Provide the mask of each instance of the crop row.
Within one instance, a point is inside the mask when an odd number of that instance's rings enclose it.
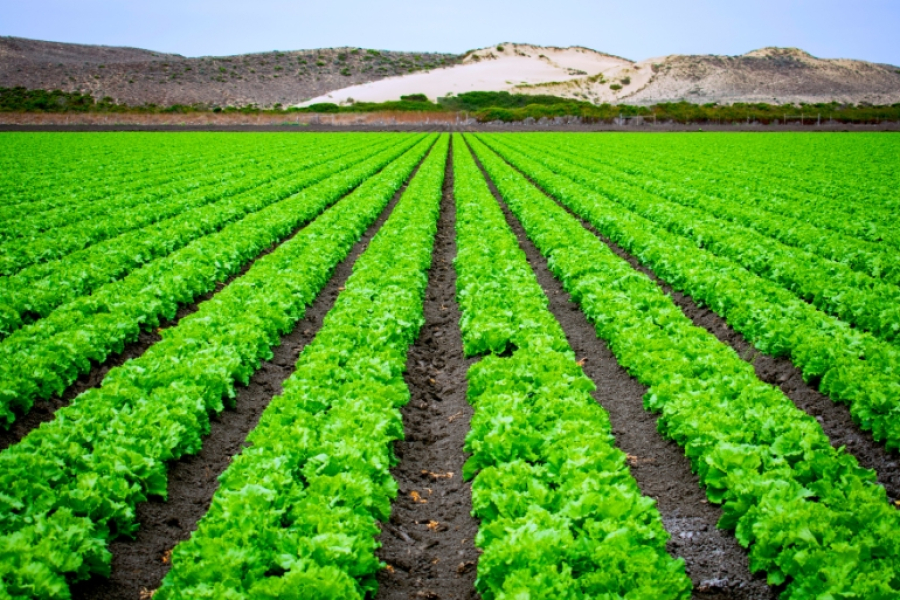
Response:
[[[779,135],[768,139],[749,134],[755,137],[737,136],[704,141],[702,146],[683,137],[654,143],[652,149],[638,141],[633,151],[621,152],[622,147],[604,148],[596,139],[584,149],[602,156],[601,147],[613,154],[624,154],[639,164],[651,158],[662,168],[677,167],[681,176],[690,178],[689,184],[732,202],[761,207],[787,217],[809,222],[874,243],[888,242],[894,251],[900,246],[900,233],[892,223],[897,212],[896,187],[884,187],[894,176],[890,169],[896,153],[893,140],[865,135],[851,138],[826,139],[816,146],[792,137],[793,144],[786,144]],[[882,169],[870,178],[862,174],[868,165],[881,165]],[[827,166],[827,172],[816,177],[816,162]],[[844,155],[824,158],[830,149]],[[712,181],[705,184],[699,174],[706,174]],[[869,185],[874,186],[865,193],[860,189]],[[753,159],[754,153],[767,158]],[[660,155],[660,144],[667,146]]]
[[[890,505],[873,472],[859,467],[854,457],[832,446],[815,419],[800,411],[778,389],[758,381],[751,366],[706,331],[695,326],[651,280],[633,269],[579,223],[479,141],[472,138],[473,147],[506,201],[566,289],[570,292],[623,366],[649,389],[645,397],[646,408],[660,412],[659,430],[683,446],[711,501],[723,504],[719,527],[734,530],[739,543],[749,548],[751,571],[767,571],[769,584],[784,584],[783,600],[830,597],[884,599],[900,595],[895,569],[900,562],[900,514]]]
[[[144,172],[175,168],[186,159],[183,153],[192,154],[201,150],[196,143],[167,144],[158,136],[145,141],[140,149],[123,156],[121,149],[124,137],[110,136],[102,137],[77,134],[62,136],[43,134],[22,135],[5,133],[0,138],[11,151],[0,157],[0,191],[3,201],[0,211],[0,218],[5,218],[6,210],[11,207],[26,208],[35,201],[40,206],[56,206],[60,203],[46,204],[54,196],[67,196],[70,192],[88,192],[94,188],[112,184],[126,185],[131,177],[141,178]]]
[[[90,201],[121,193],[131,193],[148,187],[147,180],[168,174],[168,178],[187,177],[207,163],[223,155],[270,153],[275,146],[268,135],[252,138],[219,134],[188,134],[171,138],[142,134],[118,133],[100,137],[75,133],[67,136],[33,134],[29,135],[4,134],[5,147],[13,149],[8,156],[7,167],[0,172],[0,196],[4,199],[0,211],[0,221],[15,218],[25,211],[43,212],[75,203]],[[291,143],[282,138],[278,145],[290,147]]]
[[[729,259],[758,275],[782,286],[816,307],[880,338],[894,343],[900,336],[900,287],[853,270],[846,265],[822,258],[815,254],[782,244],[749,228],[719,218],[714,206],[707,210],[685,206],[652,194],[609,175],[578,155],[542,145],[538,149],[522,144],[512,145],[531,158],[539,157],[542,164],[577,183],[603,195],[639,215],[715,254]]]
[[[88,221],[117,219],[119,215],[128,215],[129,211],[138,206],[168,201],[178,194],[192,192],[215,185],[233,183],[245,175],[244,171],[272,158],[272,153],[250,148],[246,154],[221,152],[217,155],[203,157],[202,162],[186,160],[184,165],[174,172],[159,170],[146,174],[138,181],[142,187],[137,189],[125,189],[118,187],[99,198],[88,200],[79,195],[72,198],[67,204],[47,210],[41,210],[36,206],[20,207],[13,218],[0,222],[0,239],[6,244],[24,243],[28,239],[39,243],[50,231]],[[107,189],[114,183],[107,183]]]
[[[662,166],[638,160],[632,155],[598,155],[586,149],[589,145],[571,137],[534,136],[527,139],[528,145],[538,148],[565,152],[566,158],[577,157],[581,165],[617,186],[625,183],[684,206],[695,208],[753,230],[761,234],[818,256],[844,264],[857,271],[895,284],[900,283],[900,256],[895,248],[879,243],[862,240],[795,217],[766,210],[763,204],[755,200],[759,192],[752,194],[741,188],[736,190],[724,185],[717,174],[697,178],[695,169],[673,166],[668,160]]]
[[[223,399],[234,398],[236,382],[246,383],[261,361],[272,357],[271,346],[299,320],[340,261],[388,203],[433,142],[426,138],[380,173],[372,177],[280,247],[257,261],[247,272],[171,329],[143,355],[107,373],[103,387],[87,391],[16,445],[0,453],[0,542],[5,558],[0,564],[0,596],[16,598],[69,598],[68,581],[109,572],[108,540],[135,531],[134,506],[151,495],[166,497],[166,461],[197,451],[209,426],[209,415],[223,410]]]
[[[14,420],[16,412],[27,412],[35,398],[47,398],[64,390],[82,373],[91,369],[91,361],[102,362],[112,353],[121,352],[125,342],[136,338],[142,328],[156,327],[162,319],[173,319],[179,305],[189,303],[235,273],[267,247],[283,238],[402,154],[415,143],[416,138],[405,138],[401,144],[392,146],[357,165],[355,157],[335,162],[332,167],[342,170],[312,186],[189,244],[180,250],[135,271],[125,278],[106,285],[59,308],[47,317],[18,330],[0,343],[0,413],[7,422]]]
[[[541,162],[533,160],[507,146],[495,146],[505,158],[600,231],[651,268],[662,279],[720,315],[762,352],[776,356],[787,355],[809,381],[818,381],[820,390],[835,400],[848,403],[853,416],[863,429],[872,431],[876,440],[882,441],[890,448],[900,448],[900,349],[819,311],[780,286],[755,275],[725,258],[717,256],[641,217],[589,189],[555,173]],[[484,141],[495,145],[495,139],[488,137]]]
[[[56,260],[30,266],[9,277],[0,278],[0,339],[26,323],[46,316],[57,307],[78,297],[93,292],[97,287],[125,276],[134,269],[174,252],[196,239],[220,229],[229,223],[261,209],[329,176],[348,168],[350,161],[361,161],[394,142],[382,139],[363,148],[343,146],[307,159],[295,159],[286,169],[265,173],[264,179],[254,178],[257,186],[212,202],[150,225],[93,245]]]
[[[288,154],[273,159],[274,163],[233,178],[223,178],[219,164],[208,165],[210,170],[206,175],[162,186],[151,191],[152,199],[133,206],[126,206],[81,222],[76,221],[35,236],[25,236],[6,241],[3,246],[4,251],[0,259],[0,274],[9,275],[31,264],[60,258],[95,243],[112,238],[125,232],[145,227],[193,208],[203,206],[229,196],[252,189],[293,170],[296,159]]]
[[[454,146],[454,192],[457,204],[457,283],[464,347],[467,355],[492,353],[468,370],[468,397],[475,410],[465,449],[472,453],[463,470],[467,479],[475,476],[472,489],[473,514],[482,521],[475,544],[484,550],[479,560],[476,586],[485,600],[523,598],[688,598],[691,587],[682,562],[666,554],[668,536],[653,500],[642,495],[626,465],[626,455],[615,446],[608,415],[590,396],[595,386],[583,373],[525,257],[464,143]]]
[[[274,397],[247,441],[251,444],[226,470],[208,512],[189,541],[178,545],[172,555],[172,568],[155,597],[163,599],[274,598],[360,598],[376,589],[374,574],[383,566],[374,554],[379,530],[375,520],[388,520],[397,485],[388,470],[396,463],[391,444],[404,436],[399,408],[409,401],[409,391],[403,379],[408,347],[415,339],[423,322],[423,303],[439,210],[448,139],[443,135],[404,193],[387,221],[354,265],[353,272],[313,341],[305,348],[282,395]]]

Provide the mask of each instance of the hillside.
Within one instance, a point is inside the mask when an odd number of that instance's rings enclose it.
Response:
[[[580,47],[558,48],[506,43],[466,54],[461,64],[439,72],[410,74],[337,90],[307,102],[346,102],[347,98],[374,102],[395,99],[400,95],[421,92],[433,97],[469,91],[506,91],[530,94],[547,94],[603,103],[651,104],[684,100],[695,103],[771,102],[830,102],[888,104],[900,102],[900,70],[893,66],[846,59],[819,59],[797,49],[764,48],[740,56],[692,55],[672,55],[638,62]]]
[[[900,69],[894,66],[847,59],[821,59],[794,48],[763,48],[739,56],[675,55],[636,61],[581,47],[564,48],[505,43],[460,55],[398,52],[356,48],[280,51],[220,57],[190,58],[138,49],[57,43],[0,36],[0,86],[88,92],[98,99],[107,96],[120,103],[168,105],[179,104],[285,106],[329,102],[345,104],[355,101],[381,102],[398,99],[402,95],[424,93],[431,99],[471,91],[506,91],[530,94],[549,94],[600,103],[650,104],[685,100],[694,103],[768,102],[777,104],[791,102],[827,102],[887,104],[900,103]]]
[[[451,54],[398,52],[356,48],[337,48],[258,53],[230,56],[193,58],[138,49],[48,42],[11,37],[0,37],[0,87],[24,86],[30,89],[59,89],[69,92],[79,91],[91,93],[97,99],[108,96],[117,102],[137,105],[149,103],[164,105],[197,103],[222,106],[256,104],[263,107],[294,103],[347,86],[454,64],[462,58]]]

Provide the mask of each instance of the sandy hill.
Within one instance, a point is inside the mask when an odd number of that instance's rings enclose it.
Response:
[[[233,56],[192,58],[138,49],[50,42],[11,37],[0,37],[0,87],[23,86],[32,89],[56,89],[89,92],[97,99],[108,96],[119,102],[134,104],[152,103],[162,105],[199,103],[219,106],[255,104],[268,107],[277,103],[288,105],[351,85],[457,64],[462,58],[453,54],[398,52],[356,48],[337,48],[290,51],[277,51]]]
[[[318,102],[382,101],[399,99],[401,95],[423,93],[432,98],[469,91],[505,91],[534,94],[550,94],[590,101],[641,104],[686,100],[692,102],[840,102],[884,104],[900,103],[900,69],[894,66],[847,59],[820,59],[794,48],[764,48],[739,56],[677,55],[634,61],[582,47],[564,48],[505,43],[461,55],[380,51],[357,48],[338,48],[261,53],[221,57],[192,58],[138,49],[57,43],[0,36],[0,87],[24,87],[89,92],[99,99],[105,96],[128,103],[235,105],[306,105]]]
[[[305,103],[394,100],[403,94],[424,93],[431,98],[468,91],[506,91],[533,94],[549,94],[601,103],[649,104],[684,100],[696,103],[770,102],[842,102],[884,104],[900,103],[900,69],[894,66],[847,59],[820,59],[793,48],[765,48],[739,56],[677,55],[634,61],[580,47],[558,48],[508,43],[466,54],[461,64],[445,70],[405,75],[336,90]]]

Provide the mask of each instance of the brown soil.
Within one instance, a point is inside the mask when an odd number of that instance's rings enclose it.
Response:
[[[478,598],[473,588],[478,557],[473,541],[479,525],[471,515],[471,485],[462,480],[462,466],[467,457],[462,450],[473,410],[466,400],[466,372],[474,359],[465,359],[458,325],[460,314],[455,299],[456,275],[452,262],[456,255],[452,160],[452,150],[447,163],[442,204],[424,308],[425,323],[408,355],[406,379],[412,398],[402,410],[406,439],[395,443],[395,450],[401,462],[392,472],[399,485],[399,495],[393,505],[390,522],[382,524],[380,558],[391,566],[378,575],[380,587],[376,598],[403,600],[421,598],[448,600]]]
[[[694,584],[694,598],[730,600],[759,600],[776,598],[776,591],[767,585],[764,576],[750,574],[748,556],[731,533],[715,528],[722,510],[708,502],[681,448],[675,443],[662,437],[656,429],[657,416],[643,409],[643,397],[647,389],[621,367],[605,343],[597,337],[596,331],[549,269],[547,261],[528,238],[519,222],[507,208],[490,179],[489,184],[550,302],[549,308],[560,323],[572,348],[579,358],[585,358],[584,373],[598,386],[593,396],[609,413],[617,446],[628,455],[631,471],[643,494],[656,499],[665,527],[672,537],[666,545],[671,555],[685,559],[687,573]]]
[[[169,464],[168,473],[167,500],[153,498],[137,507],[138,530],[134,540],[122,539],[111,542],[112,570],[110,578],[96,577],[72,586],[73,600],[137,600],[158,587],[169,568],[168,555],[177,543],[189,538],[201,517],[207,512],[213,495],[218,487],[218,478],[243,447],[244,441],[273,397],[281,393],[283,383],[293,372],[301,351],[315,336],[352,271],[353,264],[388,217],[409,181],[394,196],[379,218],[370,226],[345,259],[338,264],[330,280],[306,311],[304,316],[273,350],[273,359],[263,362],[246,387],[238,386],[234,409],[227,409],[211,420],[211,430],[198,454],[185,456]]]

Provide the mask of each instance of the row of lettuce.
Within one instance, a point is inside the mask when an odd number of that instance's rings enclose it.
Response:
[[[719,217],[719,210],[726,211],[733,205],[722,201],[699,209],[672,201],[611,175],[577,150],[564,151],[542,144],[536,146],[515,144],[532,157],[539,157],[542,164],[576,183],[608,198],[636,214],[718,256],[729,259],[751,272],[776,283],[825,312],[889,342],[896,343],[900,334],[900,287],[896,286],[898,273],[890,272],[885,279],[856,271],[843,263],[824,258],[815,253],[781,243],[751,228],[736,224]],[[755,223],[764,222],[767,216],[758,210]],[[900,258],[900,252],[888,252],[884,258]]]
[[[389,140],[382,140],[364,148],[359,144],[338,145],[319,155],[305,159],[286,158],[281,169],[268,167],[256,176],[247,176],[247,182],[201,193],[205,196],[201,205],[176,211],[174,215],[141,227],[111,232],[108,239],[95,241],[88,247],[26,267],[11,275],[0,279],[0,340],[26,323],[45,317],[58,307],[79,297],[91,293],[100,286],[128,275],[132,271],[176,251],[197,239],[220,230],[230,223],[262,209],[338,172],[351,161],[360,159],[390,144]],[[49,232],[41,243],[47,248],[59,246],[53,232]]]
[[[890,449],[900,448],[900,347],[819,310],[800,296],[776,282],[751,272],[736,261],[715,252],[633,211],[634,202],[622,200],[629,191],[623,186],[607,195],[601,178],[587,186],[570,176],[572,157],[557,158],[555,153],[544,148],[535,151],[497,135],[482,138],[519,169],[608,237],[652,269],[662,279],[720,315],[762,352],[777,356],[787,356],[802,372],[807,381],[817,382],[820,390],[834,400],[847,403],[855,420]],[[883,308],[888,327],[897,325],[896,306]]]
[[[523,139],[550,142],[557,147],[567,147],[616,170],[634,176],[633,183],[640,185],[649,180],[668,183],[686,200],[692,200],[694,194],[719,198],[735,207],[749,207],[759,214],[771,213],[783,219],[783,229],[788,232],[799,224],[813,224],[820,231],[843,234],[843,240],[866,242],[861,246],[870,251],[893,251],[893,263],[897,261],[896,250],[900,245],[900,234],[893,225],[900,206],[897,190],[900,180],[894,167],[899,144],[895,137],[867,133],[856,136],[797,134],[787,136],[732,133],[720,136],[701,136],[677,135],[654,138],[618,134],[603,136],[581,136],[566,134],[524,134]]]
[[[126,232],[56,259],[32,265],[0,280],[0,340],[26,323],[45,317],[58,307],[95,290],[107,283],[124,277],[133,271],[174,252],[202,237],[220,230],[231,223],[283,199],[338,172],[352,160],[358,160],[387,146],[389,142],[383,141],[368,148],[340,147],[308,160],[293,160],[288,168],[271,172],[244,191],[233,189],[227,194],[206,204],[180,213],[147,226]]]
[[[784,586],[783,599],[838,597],[867,599],[896,597],[900,590],[896,574],[900,559],[900,515],[890,504],[874,473],[860,467],[854,457],[832,446],[816,420],[800,410],[776,388],[758,381],[752,366],[708,332],[693,325],[657,285],[622,260],[555,201],[544,194],[478,139],[469,138],[474,150],[511,209],[568,290],[623,366],[649,388],[645,398],[646,408],[659,412],[659,431],[683,446],[711,501],[722,504],[721,528],[734,529],[738,541],[749,549],[751,570],[766,572],[770,583]],[[551,183],[536,163],[527,162],[504,146],[503,155],[542,185]],[[669,243],[667,263],[680,263],[681,258]],[[569,197],[584,195],[576,191],[559,199],[579,210]]]
[[[467,398],[475,409],[465,448],[471,455],[464,468],[466,478],[474,477],[472,489],[473,514],[482,521],[475,544],[484,551],[479,560],[476,587],[484,599],[545,598],[689,598],[691,587],[682,559],[673,559],[666,551],[667,534],[653,500],[642,495],[626,464],[626,455],[615,446],[608,414],[591,396],[594,386],[582,371],[517,240],[463,141],[454,144],[454,194],[457,205],[458,289],[464,349],[468,356],[488,355],[469,369]]]
[[[6,294],[30,305],[45,297],[41,292],[44,282],[80,284],[82,296],[66,288],[58,289],[44,317],[20,328],[0,342],[0,413],[7,424],[28,411],[37,398],[46,399],[65,390],[77,377],[112,354],[121,352],[124,344],[137,338],[141,331],[174,318],[179,307],[192,302],[237,273],[264,249],[278,242],[417,143],[416,136],[386,142],[340,155],[330,154],[331,160],[298,176],[283,178],[261,189],[209,207],[205,224],[191,219],[191,214],[141,241],[137,233],[131,247],[118,248],[121,240],[104,248],[110,251],[109,262],[96,264],[77,262],[82,271],[68,270],[37,282],[36,289],[24,288],[20,294]],[[132,252],[142,252],[155,243],[163,256],[142,266],[129,261]],[[186,245],[170,253],[177,242],[165,236],[182,231]],[[120,277],[105,284],[103,274],[107,268]],[[96,257],[90,251],[85,258]]]
[[[313,342],[304,349],[293,375],[285,382],[283,394],[274,397],[247,441],[251,444],[225,471],[211,506],[190,540],[175,547],[171,568],[156,598],[361,598],[376,589],[375,574],[382,565],[375,555],[378,520],[387,520],[398,487],[388,470],[395,465],[392,442],[404,436],[400,409],[411,396],[403,378],[408,350],[423,323],[423,303],[440,205],[449,138],[442,135],[383,226],[354,265],[353,272]]]
[[[196,167],[186,166],[186,173],[173,179],[171,173],[151,175],[146,189],[112,193],[108,199],[74,200],[65,207],[42,211],[29,207],[16,207],[17,216],[6,221],[7,238],[2,241],[3,253],[0,262],[0,275],[12,275],[29,266],[59,259],[84,248],[148,226],[242,193],[296,172],[297,159],[288,152],[274,152],[263,163],[239,156],[216,160],[202,169],[198,176]],[[355,142],[360,147],[362,139]]]
[[[222,155],[237,154],[242,149],[250,155],[263,155],[270,143],[261,139],[241,141],[227,134],[217,136],[213,144],[207,136],[195,134],[173,137],[128,133],[116,133],[103,136],[81,133],[60,136],[49,133],[35,133],[30,135],[2,134],[4,146],[10,150],[0,158],[0,198],[0,221],[19,215],[18,208],[32,208],[39,210],[64,207],[73,201],[101,199],[112,193],[148,187],[143,182],[147,178],[168,173],[190,177],[192,172],[184,168],[192,166],[196,169]]]
[[[391,216],[361,258],[315,340],[304,351],[282,395],[274,398],[248,440],[249,446],[224,473],[210,509],[189,541],[175,547],[171,569],[155,597],[170,598],[254,597],[361,598],[375,591],[377,520],[387,520],[397,487],[388,470],[395,463],[390,443],[403,435],[399,409],[410,397],[402,377],[408,348],[418,333],[438,211],[447,146],[445,137],[429,156]],[[484,598],[552,597],[557,598],[620,597],[688,598],[691,587],[682,562],[666,554],[667,535],[653,500],[642,496],[627,467],[624,454],[615,448],[607,414],[590,396],[594,386],[581,371],[518,244],[464,143],[454,146],[454,190],[458,213],[458,285],[465,350],[468,355],[492,354],[470,369],[468,398],[477,407],[466,445],[472,456],[465,466],[465,477],[473,478],[473,509],[482,522],[476,543],[483,549],[476,586]]]
[[[343,193],[329,185],[302,197],[322,208],[357,185],[355,189],[273,251],[257,260],[252,267],[171,329],[143,355],[109,371],[102,387],[90,390],[56,412],[55,417],[0,454],[0,546],[5,550],[0,575],[6,598],[68,598],[70,581],[110,572],[109,540],[136,530],[135,505],[151,496],[166,496],[166,462],[198,451],[211,417],[235,396],[235,385],[247,382],[262,360],[272,357],[271,348],[297,321],[369,225],[373,223],[434,142],[434,138],[418,136],[405,139],[406,152],[391,162],[388,157],[380,164],[369,162],[369,170],[351,169],[355,177],[341,176]],[[289,232],[284,219],[299,219],[290,210],[260,228]],[[279,237],[273,234],[260,250]]]
[[[342,259],[427,154],[418,173],[361,259],[314,341],[305,348],[283,394],[273,398],[240,456],[226,469],[212,504],[192,538],[174,549],[171,569],[156,598],[363,598],[375,591],[377,520],[387,520],[397,488],[388,470],[395,464],[391,443],[404,435],[399,410],[410,396],[402,377],[408,349],[419,330],[450,138],[415,136],[352,155],[340,153],[311,169],[298,195],[272,197],[266,207],[182,248],[184,260],[159,268],[159,280],[130,279],[169,258],[156,261],[120,281],[143,282],[99,301],[28,324],[0,344],[18,340],[23,369],[50,365],[61,356],[66,367],[44,376],[45,385],[63,389],[91,359],[100,361],[146,324],[166,317],[304,223],[313,221],[169,330],[141,357],[109,372],[103,386],[86,393],[0,456],[0,548],[0,591],[13,598],[68,598],[70,581],[109,572],[109,540],[136,530],[134,508],[151,495],[166,496],[166,461],[198,451],[212,414],[218,413],[298,320]],[[734,267],[712,271],[723,259],[681,241],[667,230],[576,181],[578,157],[547,147],[534,148],[494,136],[456,136],[453,149],[459,254],[456,264],[464,350],[468,356],[487,355],[468,372],[468,398],[475,408],[464,475],[473,479],[473,513],[481,520],[477,588],[486,600],[529,597],[688,598],[692,589],[682,561],[666,553],[667,534],[653,500],[642,496],[611,433],[608,415],[592,398],[593,384],[584,375],[470,149],[475,153],[517,220],[622,364],[647,387],[646,408],[660,413],[660,431],[683,446],[711,500],[723,505],[722,525],[750,550],[751,568],[784,588],[783,598],[891,598],[900,593],[898,516],[873,475],[842,449],[833,449],[817,422],[755,376],[752,366],[685,317],[670,299],[515,169],[520,169],[560,201],[658,270],[684,268],[685,278],[747,273]],[[893,345],[831,322],[816,333],[861,336],[867,376],[885,375]],[[742,293],[761,303],[767,280],[754,276],[707,288],[735,302]],[[810,350],[832,383],[848,376],[840,354],[830,363]],[[768,324],[789,316],[757,303],[747,320],[769,310]],[[24,362],[27,347],[46,348],[46,357]],[[124,308],[131,300],[157,307],[141,314]],[[34,397],[41,395],[21,379],[11,379]]]

